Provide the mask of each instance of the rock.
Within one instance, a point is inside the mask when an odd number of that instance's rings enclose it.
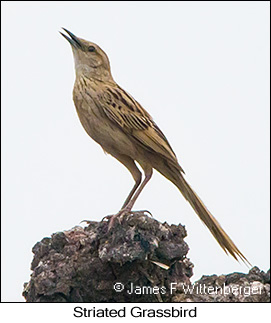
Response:
[[[226,275],[216,276],[218,275],[202,276],[202,278],[190,286],[184,285],[184,293],[175,295],[172,300],[174,302],[244,302],[270,302],[270,270],[266,273],[255,266],[250,270],[248,274],[240,273],[234,273]]]
[[[33,271],[30,282],[25,284],[23,295],[27,302],[136,302],[170,301],[171,297],[169,293],[163,294],[163,288],[168,289],[171,282],[190,284],[189,278],[193,275],[192,270],[193,266],[186,256],[189,249],[185,241],[186,231],[184,227],[180,225],[161,224],[156,220],[141,213],[137,213],[123,219],[121,226],[117,220],[112,230],[108,233],[108,222],[91,222],[84,228],[78,226],[68,231],[54,233],[50,238],[44,238],[33,247],[34,256],[31,267]],[[132,286],[136,287],[145,286],[146,290],[140,295],[126,293]],[[117,283],[123,284],[124,291],[116,292],[113,287]],[[154,293],[149,292],[154,288]]]
[[[44,238],[33,247],[34,256],[31,266],[32,272],[30,281],[24,284],[23,295],[27,302],[171,302],[270,302],[270,270],[266,273],[255,266],[247,273],[233,273],[226,275],[216,275],[204,276],[192,285],[190,279],[193,274],[193,265],[187,257],[189,248],[184,239],[187,234],[184,226],[163,224],[141,213],[136,213],[123,218],[121,225],[117,220],[113,228],[108,233],[108,221],[98,222],[90,221],[85,228],[78,226],[66,231],[54,233],[50,238]]]

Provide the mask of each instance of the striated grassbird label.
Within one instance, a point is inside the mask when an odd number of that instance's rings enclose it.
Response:
[[[123,308],[117,309],[105,307],[106,308],[98,308],[94,307],[90,309],[85,308],[87,307],[76,306],[73,313],[74,317],[79,318],[83,317],[92,318],[115,318],[113,317],[124,318],[130,317],[137,318],[192,318],[197,317],[197,307],[189,308],[191,309],[186,309],[182,307],[174,307],[174,306],[162,309],[160,308],[147,308],[139,306],[134,306],[128,309],[124,306]]]

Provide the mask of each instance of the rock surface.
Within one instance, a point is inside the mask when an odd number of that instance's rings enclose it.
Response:
[[[189,287],[185,285],[183,287],[183,293],[176,294],[172,299],[173,302],[270,302],[270,270],[266,273],[255,266],[250,270],[248,274],[238,273],[238,272],[226,275],[220,275],[202,276],[202,278]]]
[[[25,285],[23,295],[28,302],[146,302],[169,301],[169,295],[164,295],[159,292],[139,295],[126,293],[130,286],[145,286],[149,288],[168,286],[171,282],[175,282],[188,284],[192,275],[192,265],[186,257],[189,248],[185,241],[186,231],[182,225],[174,225],[162,224],[150,217],[139,213],[124,218],[120,226],[117,220],[113,228],[108,233],[108,222],[90,222],[88,226],[84,228],[78,226],[70,230],[53,234],[51,238],[44,238],[33,247],[34,258],[31,265],[32,273],[30,282]],[[114,285],[119,282],[119,289],[123,285],[124,291],[120,292],[114,290]],[[161,268],[161,266],[168,268],[168,270]]]
[[[141,213],[136,213],[124,218],[121,224],[116,221],[113,228],[108,233],[108,222],[91,222],[84,228],[78,226],[67,231],[54,233],[50,238],[44,238],[33,247],[34,258],[31,265],[32,273],[30,281],[24,285],[23,295],[28,302],[190,302],[270,302],[270,271],[265,273],[256,267],[252,268],[248,274],[236,273],[224,276],[204,276],[197,282],[191,285],[190,279],[193,274],[193,265],[186,256],[189,248],[184,239],[187,235],[184,226],[163,224]]]

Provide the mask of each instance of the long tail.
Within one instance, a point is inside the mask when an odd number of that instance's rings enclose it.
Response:
[[[241,260],[247,265],[251,265],[244,255],[242,253],[222,228],[216,219],[215,219],[201,200],[184,178],[180,171],[175,171],[170,167],[161,167],[157,167],[156,169],[176,185],[182,194],[190,204],[195,211],[199,217],[208,228],[214,237],[222,248],[226,253],[231,255],[237,261]]]

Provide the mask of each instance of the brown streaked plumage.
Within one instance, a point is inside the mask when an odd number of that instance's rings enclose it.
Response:
[[[153,169],[155,169],[176,185],[225,252],[229,254],[236,260],[240,259],[245,263],[249,263],[245,257],[222,228],[184,178],[184,172],[178,162],[175,154],[165,136],[148,113],[135,99],[116,84],[111,74],[110,65],[107,55],[98,45],[77,37],[67,30],[63,28],[70,37],[65,34],[61,33],[71,44],[75,63],[76,78],[73,93],[73,98],[79,118],[88,135],[98,143],[106,152],[110,154],[123,164],[130,172],[135,180],[135,184],[124,203],[119,213],[112,217],[109,226],[113,224],[112,220],[130,212],[137,198],[151,177]],[[141,184],[141,173],[136,165],[135,160],[142,167],[145,177]]]

